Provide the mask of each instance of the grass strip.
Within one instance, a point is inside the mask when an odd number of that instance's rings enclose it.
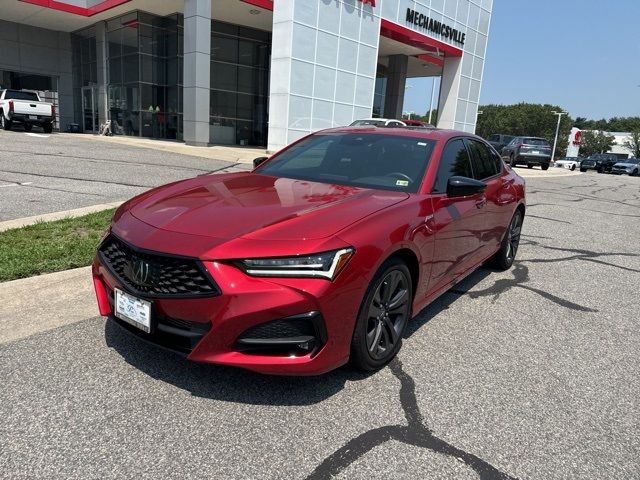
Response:
[[[40,274],[60,271],[90,265],[93,259],[97,245],[109,224],[115,209],[106,210],[78,217],[46,222],[40,222],[32,225],[0,232],[0,282],[23,278]]]

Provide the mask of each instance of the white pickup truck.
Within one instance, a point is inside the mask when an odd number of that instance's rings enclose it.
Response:
[[[34,92],[8,89],[0,90],[0,127],[6,130],[10,130],[15,123],[21,123],[26,131],[30,131],[33,125],[37,125],[42,127],[45,133],[51,133],[53,129],[53,123],[55,116],[55,106],[50,103],[40,101],[38,94]]]

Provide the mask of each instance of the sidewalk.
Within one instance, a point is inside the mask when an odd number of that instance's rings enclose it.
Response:
[[[94,293],[90,266],[75,269],[0,283],[0,340],[0,344],[21,339],[35,334],[94,317],[99,314]]]
[[[210,159],[227,161],[236,163],[251,164],[255,158],[268,155],[266,149],[262,149],[253,147],[227,146],[196,147],[187,145],[182,142],[134,137],[118,135],[109,137],[89,134],[75,134],[61,133],[58,135],[73,135],[73,138],[80,138],[89,141],[98,141],[107,142],[136,147],[140,147]]]

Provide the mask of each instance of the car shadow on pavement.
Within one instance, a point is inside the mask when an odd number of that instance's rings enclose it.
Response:
[[[405,330],[403,338],[408,338],[441,312],[449,308],[456,300],[460,298],[458,291],[468,291],[487,277],[491,275],[494,271],[486,267],[480,267],[463,280],[453,286],[447,291],[420,311],[408,324]]]
[[[260,374],[237,368],[191,362],[179,355],[148,343],[130,334],[112,320],[107,320],[105,324],[105,340],[107,345],[117,351],[125,361],[151,377],[190,392],[195,396],[232,402],[261,405],[309,405],[321,402],[342,390],[346,382],[364,380],[372,374],[358,372],[347,366],[337,369],[322,376],[321,381],[316,377],[273,376]],[[439,313],[449,307],[460,296],[445,294],[421,311],[408,325],[405,334],[406,339]],[[472,274],[460,284],[469,289],[490,274],[489,270],[481,269]]]
[[[194,396],[230,402],[259,405],[274,405],[287,406],[310,405],[321,402],[342,390],[347,381],[357,381],[365,379],[368,375],[357,372],[349,368],[340,368],[321,377],[321,381],[316,377],[275,376],[259,374],[243,369],[188,361],[185,357],[144,341],[130,334],[109,318],[105,324],[105,340],[107,345],[119,353],[127,363],[151,377],[190,392]]]

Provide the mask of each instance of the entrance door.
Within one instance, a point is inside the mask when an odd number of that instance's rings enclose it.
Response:
[[[98,121],[97,94],[97,89],[94,87],[83,87],[82,92],[83,125],[84,132],[90,132],[97,133],[99,128]]]

